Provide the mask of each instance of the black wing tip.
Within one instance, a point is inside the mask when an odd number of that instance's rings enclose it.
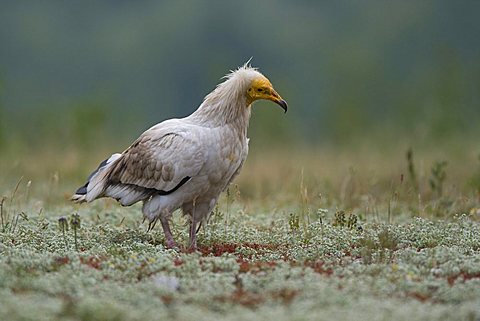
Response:
[[[190,180],[192,178],[189,176],[185,176],[176,186],[169,190],[161,190],[154,188],[149,188],[129,183],[128,184],[124,183],[120,183],[123,185],[127,185],[135,189],[139,189],[145,191],[151,195],[158,195],[163,196],[168,195],[173,193]]]
[[[177,190],[192,178],[189,176],[187,176],[183,178],[175,187],[170,190],[166,191],[162,190],[157,190],[157,193],[160,195],[168,195],[176,191]]]
[[[87,189],[88,183],[85,184],[85,185],[77,189],[77,192],[76,190],[75,194],[80,195],[86,195],[87,193]]]
[[[92,178],[100,169],[106,165],[107,165],[109,159],[107,158],[101,162],[95,171],[92,172],[89,176],[86,184],[76,190],[75,194],[80,195],[86,195],[87,193],[87,187],[89,183]]]

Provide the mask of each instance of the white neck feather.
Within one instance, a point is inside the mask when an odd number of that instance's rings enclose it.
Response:
[[[253,68],[247,66],[243,66],[236,70],[225,76],[226,80],[218,85],[211,93],[206,96],[203,102],[195,112],[188,117],[192,121],[207,127],[216,127],[230,125],[246,135],[250,117],[251,109],[247,102],[247,98],[246,93],[253,79],[263,76]]]

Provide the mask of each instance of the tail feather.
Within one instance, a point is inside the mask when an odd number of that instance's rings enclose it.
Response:
[[[76,203],[82,203],[86,202],[86,198],[85,195],[78,194],[74,194],[71,198],[70,200]]]
[[[151,195],[151,191],[147,189],[140,188],[133,185],[123,184],[118,184],[114,185],[111,185],[106,188],[105,192],[105,196],[113,198],[117,200],[121,205],[125,206],[129,206],[133,204],[150,196]]]
[[[105,189],[105,182],[106,184],[105,176],[106,172],[104,171],[109,167],[108,165],[118,159],[122,155],[117,153],[112,155],[111,157],[101,162],[96,170],[91,173],[88,178],[86,183],[78,189],[75,193],[71,198],[72,201],[78,203],[89,202],[101,196]]]

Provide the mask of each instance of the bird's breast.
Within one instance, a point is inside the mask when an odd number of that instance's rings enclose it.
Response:
[[[209,169],[209,180],[212,185],[217,186],[221,186],[225,185],[239,168],[246,157],[248,151],[246,138],[242,140],[237,134],[226,131],[218,135],[218,139],[215,140],[215,144],[212,144],[212,156],[208,165]]]

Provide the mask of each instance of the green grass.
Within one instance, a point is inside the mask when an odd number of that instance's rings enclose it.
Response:
[[[374,155],[326,154],[321,160],[314,154],[291,157],[252,158],[239,181],[239,188],[232,187],[199,234],[199,251],[193,254],[165,249],[163,234],[159,227],[147,234],[138,205],[124,209],[108,199],[84,206],[71,205],[63,198],[78,183],[74,160],[67,164],[45,163],[59,172],[29,168],[27,165],[4,161],[12,166],[11,178],[4,178],[0,234],[0,320],[256,320],[480,320],[480,208],[476,186],[469,185],[469,177],[476,177],[474,157],[471,166],[460,166],[451,158],[440,168],[432,155],[415,161],[415,182],[409,182],[408,161],[405,155],[393,160]],[[187,244],[188,233],[185,219],[179,215],[173,217],[174,236],[181,244]],[[16,189],[13,176],[26,173]]]

